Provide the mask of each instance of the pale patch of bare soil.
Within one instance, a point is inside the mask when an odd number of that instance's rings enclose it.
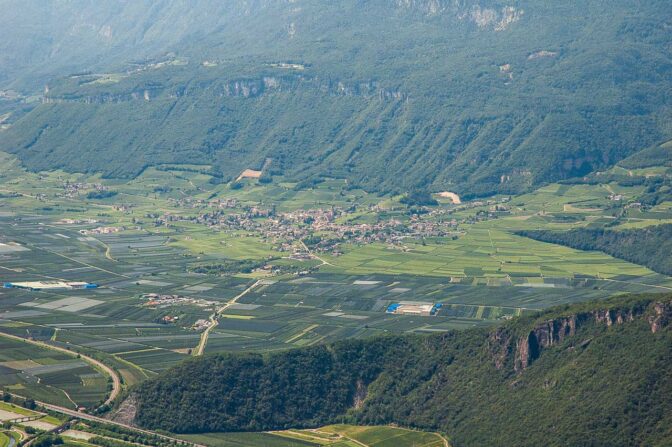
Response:
[[[460,204],[462,203],[460,197],[455,193],[447,191],[442,192],[438,193],[438,196],[442,198],[446,198],[451,199],[453,204]]]

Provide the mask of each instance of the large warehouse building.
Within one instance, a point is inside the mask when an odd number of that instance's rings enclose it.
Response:
[[[17,282],[15,283],[7,282],[3,284],[3,288],[15,288],[33,290],[47,290],[70,289],[90,289],[99,287],[95,284],[83,282],[46,281],[34,281],[30,282]]]
[[[441,303],[437,304],[425,302],[405,301],[389,305],[387,309],[387,313],[403,315],[435,316],[442,306]]]

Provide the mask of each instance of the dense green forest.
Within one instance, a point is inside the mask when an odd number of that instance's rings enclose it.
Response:
[[[259,168],[270,158],[273,175],[299,181],[324,176],[347,178],[351,184],[372,191],[394,192],[451,190],[466,198],[497,193],[517,193],[548,181],[571,178],[608,167],[641,149],[672,138],[672,62],[669,52],[672,11],[667,0],[556,2],[536,0],[424,0],[408,1],[378,0],[300,1],[232,1],[199,0],[179,15],[181,0],[150,3],[108,1],[92,3],[78,0],[49,11],[25,8],[30,14],[64,16],[62,21],[50,20],[35,35],[54,33],[53,43],[62,53],[72,49],[59,41],[88,38],[81,48],[94,62],[80,67],[76,75],[48,79],[43,103],[17,121],[0,137],[0,149],[16,153],[27,167],[36,170],[59,168],[80,172],[101,172],[110,177],[133,177],[152,164],[183,163],[210,165],[219,182],[233,179],[245,168]],[[20,51],[27,43],[9,48],[13,60],[23,61]],[[120,14],[143,18],[136,24],[116,21]],[[34,53],[60,67],[50,52]],[[142,51],[131,51],[137,41],[146,43]]]
[[[663,144],[652,146],[637,152],[619,163],[619,165],[627,169],[645,168],[655,166],[663,166],[672,167],[672,140]]]
[[[410,335],[348,341],[265,355],[215,355],[189,361],[139,386],[132,392],[137,404],[136,422],[144,426],[182,432],[273,429],[310,426],[342,421],[360,424],[396,424],[448,432],[453,446],[612,446],[669,445],[672,441],[672,362],[672,333],[668,326],[672,319],[672,296],[617,297],[608,301],[566,306],[509,322],[496,329],[478,329],[427,336]]]
[[[582,250],[593,250],[602,251],[612,256],[645,266],[656,272],[672,276],[672,224],[666,224],[639,229],[617,230],[607,230],[600,228],[583,228],[563,232],[544,230],[537,230],[521,231],[516,234],[540,241],[563,245]]]

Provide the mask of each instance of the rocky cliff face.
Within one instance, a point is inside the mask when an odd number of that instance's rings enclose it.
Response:
[[[378,81],[349,82],[342,80],[316,76],[294,75],[275,76],[271,75],[262,75],[258,77],[218,81],[209,83],[200,83],[197,89],[177,85],[173,86],[130,87],[128,92],[118,93],[97,92],[90,95],[84,88],[83,92],[60,94],[57,89],[45,88],[45,93],[41,102],[48,104],[79,103],[91,104],[120,103],[134,101],[149,101],[159,98],[175,99],[184,96],[204,95],[219,98],[224,97],[255,98],[280,92],[314,91],[326,96],[336,96],[361,97],[369,99],[392,100],[404,100],[408,98],[407,94],[402,91],[383,87]]]
[[[539,324],[525,336],[519,338],[516,343],[516,348],[514,362],[514,368],[516,372],[526,369],[534,360],[538,358],[543,349],[562,343],[566,337],[575,335],[578,322],[583,320],[585,316],[579,315],[573,315],[568,317],[545,321]]]
[[[651,327],[652,332],[656,333],[670,325],[672,322],[672,302],[665,303],[656,303],[653,307],[653,314],[648,317],[648,321]]]
[[[524,16],[524,10],[513,5],[495,6],[484,5],[476,1],[454,0],[395,0],[397,8],[414,11],[418,11],[428,16],[445,15],[451,15],[459,20],[474,24],[479,28],[485,30],[504,31]]]
[[[665,301],[656,302],[645,308],[601,309],[560,317],[539,322],[528,332],[518,336],[505,328],[500,328],[491,333],[488,340],[488,348],[492,359],[496,368],[502,370],[512,358],[513,370],[517,373],[521,373],[531,365],[541,354],[545,349],[562,344],[567,338],[576,335],[579,328],[587,324],[603,325],[607,327],[629,323],[639,319],[644,319],[650,326],[652,333],[656,333],[668,327],[672,322],[672,298]]]

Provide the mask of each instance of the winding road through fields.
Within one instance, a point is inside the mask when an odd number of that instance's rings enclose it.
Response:
[[[109,376],[112,380],[112,390],[103,405],[111,405],[121,392],[121,380],[118,373],[111,368],[99,361],[86,355],[61,347],[46,343],[0,332],[0,337],[3,337],[17,341],[27,343],[47,349],[63,353],[73,357],[79,356],[80,359],[88,363],[98,370]]]
[[[140,433],[153,436],[171,441],[177,445],[180,445],[196,447],[206,447],[206,446],[170,436],[152,431],[143,429],[130,425],[92,415],[63,407],[39,401],[34,401],[38,406],[51,411],[69,416],[77,419],[95,422],[117,426]],[[2,396],[4,392],[0,391],[0,396]]]

